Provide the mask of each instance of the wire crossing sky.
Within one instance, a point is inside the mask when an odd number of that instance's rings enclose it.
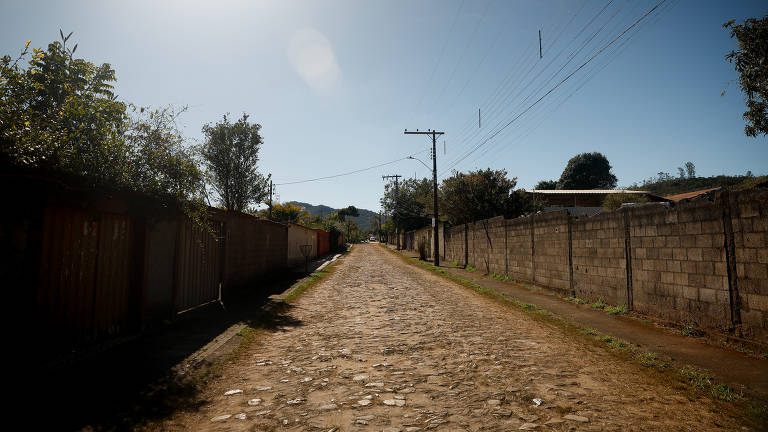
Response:
[[[429,143],[404,136],[402,130],[444,130],[445,150],[437,150],[440,179],[450,175],[452,170],[505,169],[526,189],[542,179],[557,179],[569,158],[578,153],[598,151],[607,155],[622,187],[663,172],[673,173],[688,160],[695,163],[698,175],[767,173],[768,139],[743,136],[745,104],[732,66],[723,58],[735,45],[722,23],[768,14],[764,1],[672,0],[551,0],[295,1],[287,0],[225,1],[44,2],[4,1],[0,7],[0,55],[18,55],[28,38],[38,48],[72,31],[78,55],[96,64],[110,63],[117,73],[116,91],[120,99],[143,106],[190,106],[179,122],[191,145],[202,139],[201,127],[225,115],[247,113],[264,128],[260,170],[272,174],[280,198],[339,207],[352,205],[377,211],[383,190],[381,174],[430,177],[428,169],[408,156],[422,153]],[[539,58],[539,30],[542,35],[542,54]]]

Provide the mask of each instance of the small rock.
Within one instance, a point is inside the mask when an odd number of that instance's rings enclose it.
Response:
[[[353,381],[364,381],[368,379],[368,375],[357,375],[353,377]]]
[[[256,387],[256,390],[259,391],[267,391],[272,389],[272,387],[266,386],[259,386],[261,387]]]
[[[535,406],[540,406],[542,403],[543,402],[542,399],[538,398],[535,398],[531,401],[533,402]]]
[[[499,400],[491,399],[487,401],[488,405],[493,406],[497,406],[501,404],[501,401]]]
[[[256,398],[254,399],[252,399],[248,400],[247,404],[252,406],[259,405],[262,401],[262,399]]]
[[[564,419],[579,422],[585,423],[589,422],[589,418],[581,416],[569,414],[564,416]]]
[[[230,390],[224,393],[225,396],[231,396],[231,395],[243,393],[243,390],[239,389],[232,389],[234,390]]]
[[[324,411],[328,411],[337,409],[339,407],[335,404],[328,404],[319,407],[319,410]]]
[[[357,402],[358,405],[363,406],[367,406],[371,404],[372,403],[371,401],[366,399],[362,399]]]
[[[407,432],[417,432],[421,430],[421,428],[417,427],[410,426],[412,427],[408,427],[404,430]]]
[[[247,417],[245,413],[240,413],[235,415],[234,414],[234,418],[240,420],[245,420]]]
[[[394,399],[403,400],[405,399],[405,397],[400,395],[394,395]]]
[[[365,420],[366,421],[370,421],[374,419],[375,417],[375,415],[367,415],[363,416],[357,417],[357,419]]]
[[[564,423],[564,420],[560,418],[553,418],[544,423],[546,425],[554,425]]]
[[[412,387],[410,387],[397,391],[400,393],[405,393],[403,394],[412,393],[416,390]]]
[[[368,425],[368,421],[359,419],[354,423],[358,424],[363,425]]]
[[[300,381],[304,383],[309,382],[313,380],[311,377],[308,377],[304,378]]]
[[[302,398],[297,398],[295,399],[290,400],[286,403],[289,405],[295,405],[300,404],[306,401],[306,399]]]
[[[211,422],[221,422],[226,420],[232,417],[232,415],[226,414],[228,415],[223,415],[217,416],[211,419]]]
[[[401,429],[396,427],[390,427],[383,429],[383,431],[381,432],[401,432]]]
[[[401,407],[405,405],[405,400],[397,399],[388,399],[383,401],[384,404],[390,406],[396,406]]]
[[[376,382],[372,383],[368,383],[364,386],[367,387],[383,387],[384,385],[384,383],[379,382]]]
[[[260,416],[268,414],[272,411],[270,410],[263,410],[265,411],[260,411],[256,413],[253,413],[253,415],[258,416]]]
[[[540,426],[534,423],[525,423],[519,427],[519,430],[534,430],[538,428]]]

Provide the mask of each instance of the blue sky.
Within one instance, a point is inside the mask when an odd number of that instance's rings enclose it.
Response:
[[[238,116],[244,112],[264,127],[260,169],[282,183],[337,174],[399,159],[428,148],[426,137],[402,134],[404,129],[436,129],[447,132],[439,141],[438,168],[442,178],[453,169],[504,168],[526,189],[543,179],[557,179],[569,158],[580,152],[600,151],[608,157],[622,187],[664,171],[674,175],[686,160],[695,162],[698,175],[767,173],[768,139],[743,136],[744,101],[732,67],[723,56],[736,45],[721,26],[724,21],[768,14],[768,5],[762,1],[669,0],[538,103],[533,103],[658,3],[650,0],[593,0],[287,1],[83,1],[51,2],[5,0],[0,7],[0,54],[16,54],[29,38],[35,48],[58,38],[59,27],[79,44],[77,54],[95,63],[109,62],[116,70],[119,98],[143,106],[188,105],[180,124],[191,143],[202,138],[200,128],[227,113]],[[420,162],[405,160],[378,168],[334,179],[276,187],[280,198],[341,207],[349,204],[378,211],[384,173],[423,177],[432,175]],[[538,57],[538,31],[542,30],[543,59]],[[477,109],[482,111],[482,128],[477,127]],[[482,145],[455,165],[464,152]],[[428,153],[417,155],[428,164]]]

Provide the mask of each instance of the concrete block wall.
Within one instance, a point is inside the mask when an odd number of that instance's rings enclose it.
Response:
[[[533,282],[532,249],[531,223],[533,219],[529,218],[521,218],[505,220],[506,229],[507,259],[507,276],[517,281],[531,283]]]
[[[733,236],[735,277],[732,281],[738,295],[735,312],[745,336],[767,340],[768,336],[768,190],[733,192],[728,199]]]
[[[641,312],[656,315],[676,322],[695,322],[701,325],[713,327],[728,327],[731,323],[730,300],[723,221],[723,207],[717,203],[702,200],[681,204],[672,209],[659,205],[649,205],[631,209],[629,213],[632,269],[632,287],[635,309]]]
[[[534,216],[534,243],[533,259],[535,268],[534,275],[534,284],[544,286],[565,294],[571,295],[569,259],[569,233],[568,229],[569,217],[566,211],[558,211]]]
[[[750,338],[768,341],[768,190],[755,189],[741,192],[723,192],[713,199],[684,202],[672,207],[656,204],[632,207],[585,218],[570,217],[566,212],[556,212],[509,220],[500,217],[450,228],[445,232],[446,261],[464,264],[464,253],[468,257],[467,264],[483,272],[505,274],[513,279],[551,289],[563,295],[574,295],[590,301],[601,299],[611,304],[626,304],[630,309],[684,324],[694,322],[702,326],[723,329]]]
[[[593,302],[602,299],[611,304],[619,305],[630,303],[627,290],[627,272],[625,254],[625,228],[624,219],[625,211],[605,213],[587,218],[573,218],[571,224],[572,240],[573,288],[577,297]]]

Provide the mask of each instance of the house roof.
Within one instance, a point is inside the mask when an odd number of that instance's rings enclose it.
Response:
[[[651,193],[647,191],[623,190],[617,190],[611,189],[603,190],[599,189],[583,190],[538,190],[532,189],[534,190],[525,190],[529,193],[546,194],[560,194],[573,195],[577,194],[582,195],[615,194],[621,193],[634,194],[642,194],[651,195]]]
[[[667,199],[676,202],[678,202],[685,199],[689,199],[697,197],[711,192],[716,191],[721,189],[719,186],[714,188],[704,189],[685,193],[668,196],[664,197]]]

